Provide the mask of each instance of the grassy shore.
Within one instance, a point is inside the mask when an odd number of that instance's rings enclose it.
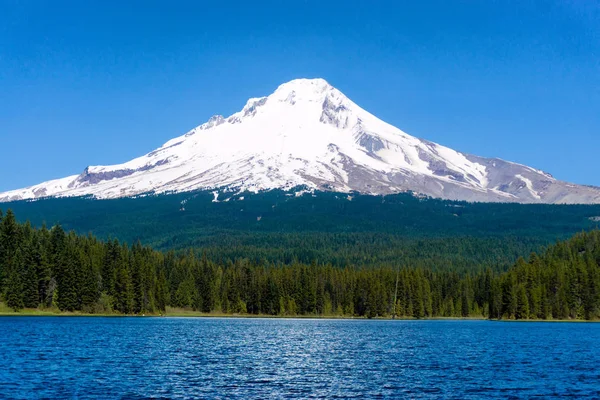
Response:
[[[4,303],[0,303],[0,316],[82,316],[119,317],[133,316],[138,317],[187,317],[210,318],[269,318],[308,319],[368,319],[365,317],[360,317],[345,315],[278,315],[256,314],[235,314],[215,312],[209,313],[205,313],[188,309],[168,307],[164,313],[148,313],[140,315],[126,315],[118,313],[87,313],[80,311],[71,312],[61,311],[57,308],[35,309],[23,309],[15,311],[8,307]],[[438,318],[428,318],[438,320],[482,320],[486,318],[480,317],[457,318],[440,317]],[[407,317],[397,317],[394,319],[403,320],[416,320],[415,318]],[[392,320],[391,316],[387,317],[378,317],[374,319],[382,320]]]
[[[60,311],[58,308],[38,309],[24,309],[15,311],[7,307],[4,303],[0,303],[0,317],[5,316],[52,316],[61,317],[70,316],[93,317],[181,317],[208,318],[262,318],[285,319],[358,319],[368,319],[365,317],[359,317],[344,315],[292,315],[240,314],[232,314],[215,312],[211,313],[204,313],[192,310],[186,309],[167,307],[166,313],[149,313],[141,315],[126,315],[118,313],[87,313],[79,311],[71,312]],[[600,320],[593,320],[593,321],[573,319],[565,320],[560,320],[552,319],[548,320],[538,319],[529,319],[527,320],[500,320],[497,322],[600,322]],[[443,317],[425,318],[421,320],[488,320],[482,316],[480,317]],[[417,320],[416,318],[406,317],[396,317],[395,320]],[[394,318],[390,317],[377,317],[376,320],[391,320]]]

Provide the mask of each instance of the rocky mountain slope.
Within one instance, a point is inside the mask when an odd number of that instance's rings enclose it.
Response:
[[[215,189],[260,191],[277,188],[288,189],[302,185],[314,189],[344,192],[355,191],[372,194],[386,194],[408,191],[439,198],[473,201],[539,203],[600,203],[600,188],[570,184],[555,179],[547,173],[522,165],[498,159],[490,159],[462,153],[426,140],[416,138],[381,120],[361,108],[323,79],[297,79],[281,85],[270,96],[249,99],[242,110],[228,117],[217,115],[182,136],[172,139],[159,148],[143,156],[122,164],[107,166],[89,166],[79,174],[0,194],[0,202],[54,196],[70,196],[91,195],[101,198],[133,196],[149,192],[186,191],[201,189]]]

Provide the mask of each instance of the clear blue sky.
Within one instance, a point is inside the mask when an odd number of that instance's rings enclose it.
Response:
[[[498,157],[534,166],[571,182],[600,185],[600,3],[594,0],[486,1],[188,1],[32,1],[0,0],[0,191],[18,188],[80,172],[88,165],[119,163],[144,154],[207,120],[213,114],[228,115],[240,109],[248,98],[270,94],[279,84],[298,77],[323,77],[368,111],[411,134],[473,154]]]

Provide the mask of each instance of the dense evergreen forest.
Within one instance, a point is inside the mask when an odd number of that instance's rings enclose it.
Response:
[[[237,259],[246,259],[252,264],[289,264],[293,262],[327,264],[337,267],[400,265],[436,270],[441,269],[461,272],[490,267],[495,271],[505,271],[520,256],[526,257],[533,251],[541,251],[545,246],[570,237],[577,232],[594,229],[598,224],[594,217],[600,216],[600,205],[534,205],[458,202],[416,197],[409,193],[381,196],[320,192],[297,195],[298,191],[272,191],[261,193],[220,193],[215,203],[213,193],[205,192],[167,194],[108,200],[84,198],[50,198],[32,202],[22,201],[3,206],[13,210],[22,222],[29,220],[34,227],[59,225],[83,235],[90,233],[103,240],[117,239],[121,242],[134,243],[138,241],[157,250],[179,252],[189,248],[202,249],[208,260],[221,265]]]
[[[286,263],[256,262],[241,258],[220,263],[192,251],[176,254],[172,251],[163,253],[137,243],[130,247],[116,240],[102,241],[91,235],[82,236],[72,232],[67,233],[59,226],[35,228],[28,223],[18,223],[11,210],[0,216],[0,291],[3,301],[14,310],[25,308],[55,308],[65,311],[134,314],[163,312],[169,307],[187,308],[209,313],[323,316],[389,317],[395,314],[400,317],[480,317],[514,319],[598,319],[600,315],[600,231],[578,234],[571,239],[550,247],[542,254],[531,254],[526,261],[521,257],[507,272],[496,272],[488,268],[477,272],[460,272],[450,268],[435,270],[397,264],[380,264],[369,267],[351,266],[337,267],[327,263]]]

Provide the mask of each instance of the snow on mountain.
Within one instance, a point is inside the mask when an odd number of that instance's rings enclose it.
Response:
[[[109,166],[89,166],[80,174],[0,194],[0,202],[44,197],[91,195],[101,198],[132,196],[148,192],[185,191],[200,189],[222,189],[258,191],[279,188],[287,189],[302,185],[313,189],[380,194],[411,191],[435,197],[473,201],[568,203],[600,203],[600,188],[566,184],[539,170],[498,159],[490,159],[469,155],[410,135],[368,113],[322,79],[297,79],[281,85],[270,96],[250,99],[242,110],[226,118],[218,115],[180,137],[174,138],[150,153],[122,164]]]

